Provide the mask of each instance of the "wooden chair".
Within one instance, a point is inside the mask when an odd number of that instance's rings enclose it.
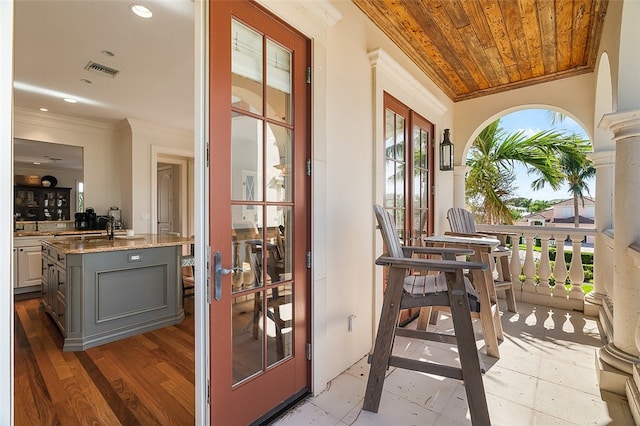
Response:
[[[252,332],[254,339],[258,339],[262,327],[266,328],[267,336],[275,338],[277,360],[283,359],[291,353],[285,353],[285,339],[291,339],[285,335],[292,333],[292,296],[290,292],[281,293],[279,287],[275,286],[266,291],[266,324],[263,320],[263,307],[262,292],[259,291],[254,294],[254,310],[252,324],[253,329]],[[254,273],[255,280],[254,287],[262,287],[262,270],[261,261],[257,253],[250,253],[250,259],[251,267]],[[267,275],[267,284],[271,283],[268,273]]]
[[[463,262],[455,260],[455,255],[470,254],[471,250],[450,249],[401,246],[391,215],[379,205],[375,205],[374,210],[387,252],[376,260],[376,264],[388,267],[388,283],[384,294],[381,314],[374,349],[370,359],[371,364],[363,406],[366,411],[378,412],[386,370],[391,366],[457,379],[464,381],[472,421],[474,425],[490,425],[479,359],[470,312],[479,310],[477,296],[472,286],[463,276],[463,269],[480,270],[488,268],[485,264],[474,262]],[[393,342],[396,335],[453,344],[458,346],[460,368],[392,355]],[[442,334],[397,327],[400,309],[428,306],[444,306],[450,306],[455,335]],[[440,255],[441,259],[416,259],[411,256],[416,253]],[[434,271],[439,273],[418,276],[408,275],[411,270]]]
[[[194,244],[190,244],[190,255],[181,255],[181,281],[182,295],[183,299],[195,296],[195,265]],[[168,235],[179,237],[182,235],[177,232],[167,232]]]
[[[486,238],[491,237],[497,238],[500,243],[492,253],[492,259],[493,263],[491,266],[497,273],[497,277],[494,281],[494,286],[496,291],[505,291],[505,296],[507,303],[508,311],[513,312],[517,312],[517,307],[513,282],[509,266],[511,251],[506,246],[506,236],[514,238],[517,234],[494,232],[479,232],[476,230],[475,221],[471,212],[461,208],[450,208],[447,213],[447,217],[452,232],[445,233],[451,235]]]

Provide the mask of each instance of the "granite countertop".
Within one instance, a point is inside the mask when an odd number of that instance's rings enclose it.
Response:
[[[70,230],[65,230],[36,231],[14,231],[14,237],[36,237],[43,236],[41,237],[60,236],[71,236],[94,235],[106,235],[106,230]],[[125,234],[127,232],[124,230],[117,231],[116,229],[115,233]]]
[[[73,236],[53,240],[43,241],[43,245],[52,247],[64,254],[78,254],[113,251],[142,249],[160,247],[174,246],[188,244],[194,242],[191,238],[151,234],[137,234],[133,236],[121,235],[116,235],[114,239],[110,240],[105,236]]]

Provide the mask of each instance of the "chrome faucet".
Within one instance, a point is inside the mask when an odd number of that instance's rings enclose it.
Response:
[[[115,223],[114,216],[109,216],[109,220],[107,224],[107,230],[108,238],[109,240],[113,240],[115,235]]]

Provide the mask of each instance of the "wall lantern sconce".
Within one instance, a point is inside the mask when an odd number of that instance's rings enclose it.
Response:
[[[454,147],[450,139],[450,129],[445,129],[444,132],[443,140],[440,145],[440,170],[444,171],[453,170],[454,166]]]

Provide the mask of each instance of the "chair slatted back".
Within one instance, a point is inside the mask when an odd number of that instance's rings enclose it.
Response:
[[[472,213],[462,208],[458,208],[454,207],[449,209],[447,213],[447,218],[449,222],[450,226],[452,232],[458,233],[469,234],[473,234],[477,233],[475,225],[475,221]]]
[[[400,240],[396,230],[395,222],[390,213],[381,206],[376,204],[374,206],[374,210],[384,243],[387,249],[388,253],[387,253],[390,257],[403,258],[404,254]]]

